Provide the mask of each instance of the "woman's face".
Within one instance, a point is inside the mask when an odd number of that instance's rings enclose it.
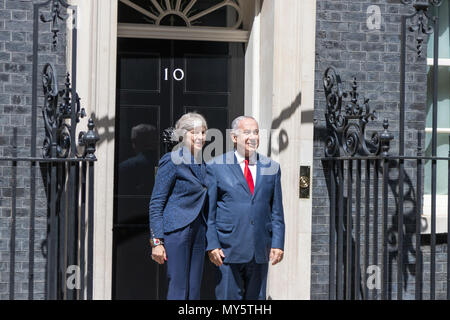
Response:
[[[191,130],[186,132],[186,143],[187,145],[190,149],[192,154],[196,154],[200,151],[201,151],[205,143],[206,139],[206,128],[203,126],[196,126]]]

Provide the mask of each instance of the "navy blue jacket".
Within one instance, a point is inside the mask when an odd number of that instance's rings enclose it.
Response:
[[[285,228],[281,185],[280,181],[281,173],[279,164],[272,160],[259,154],[257,156],[257,176],[253,196],[251,193],[240,166],[237,161],[233,151],[212,160],[207,165],[207,177],[209,209],[207,223],[207,251],[222,247],[225,256],[224,263],[249,263],[254,257],[257,263],[265,263],[269,262],[270,248],[284,249]]]
[[[207,198],[207,189],[203,178],[206,174],[205,165],[194,164],[192,155],[187,148],[181,148],[175,151],[165,154],[160,160],[156,178],[150,202],[149,210],[149,214],[151,237],[158,238],[164,238],[164,234],[184,227],[191,223],[203,210],[204,205]]]

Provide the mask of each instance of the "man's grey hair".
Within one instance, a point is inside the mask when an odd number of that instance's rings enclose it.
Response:
[[[183,137],[189,131],[197,127],[205,127],[205,130],[209,129],[208,128],[207,123],[205,119],[201,114],[195,112],[191,112],[185,114],[179,118],[175,125],[175,139],[178,140]]]
[[[240,116],[236,118],[232,121],[231,128],[231,132],[233,135],[237,135],[239,133],[238,129],[240,121],[246,119],[251,119],[257,122],[256,119],[251,116]]]

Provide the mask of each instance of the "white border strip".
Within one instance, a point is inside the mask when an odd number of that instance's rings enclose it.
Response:
[[[157,26],[141,24],[118,23],[118,32],[117,36],[120,38],[138,38],[159,39],[182,40],[210,41],[231,42],[240,42],[247,43],[249,38],[249,33],[248,31],[223,28],[205,27],[192,27],[188,28],[184,27]]]
[[[437,128],[437,130],[436,130],[438,134],[450,134],[450,128]],[[428,128],[425,128],[425,132],[428,133],[432,133],[433,130],[434,129],[426,127]]]
[[[443,233],[447,233],[448,196],[446,195],[436,195],[436,234]],[[431,194],[424,194],[423,199],[423,207],[421,229],[422,234],[427,234],[431,233],[431,198],[432,198]]]
[[[450,59],[446,58],[439,58],[438,61],[438,65],[441,66],[450,66]],[[433,66],[434,59],[432,58],[427,58],[427,65],[429,66]]]

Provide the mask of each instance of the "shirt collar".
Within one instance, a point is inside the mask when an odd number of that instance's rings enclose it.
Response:
[[[239,164],[245,161],[245,157],[239,154],[239,151],[238,153],[236,149],[234,153],[235,154],[237,161]],[[256,164],[256,152],[251,155],[249,159],[249,165],[253,165]]]

